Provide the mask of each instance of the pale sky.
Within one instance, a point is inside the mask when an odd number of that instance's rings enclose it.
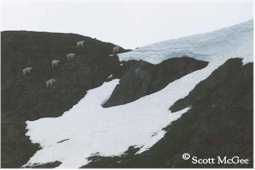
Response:
[[[199,33],[211,31],[252,19],[253,15],[253,7],[252,0],[1,0],[1,20],[0,27],[1,31],[6,30],[19,30],[42,31],[54,32],[75,33],[118,44],[126,48],[133,48],[151,44],[159,41],[171,39]]]

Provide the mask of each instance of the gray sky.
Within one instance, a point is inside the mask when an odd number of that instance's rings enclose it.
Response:
[[[133,48],[150,44],[156,42],[185,36],[193,34],[206,32],[239,23],[251,19],[253,15],[253,8],[252,0],[74,0],[1,0],[1,31],[6,30],[23,30],[76,33],[97,38],[101,40],[115,43],[127,48]]]

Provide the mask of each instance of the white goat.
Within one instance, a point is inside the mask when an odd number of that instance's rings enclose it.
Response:
[[[60,60],[57,60],[55,59],[51,61],[51,65],[53,69],[54,68],[58,66],[60,62]]]
[[[30,74],[32,70],[32,67],[26,67],[22,69],[22,74],[25,75]]]
[[[122,48],[118,46],[114,46],[116,47],[113,47],[112,53],[115,54],[119,53],[121,49]]]
[[[52,87],[56,81],[54,78],[52,78],[46,81],[46,87],[49,88],[47,87]]]
[[[76,54],[74,53],[70,53],[66,55],[66,57],[68,61],[73,59],[74,57],[75,59]]]
[[[84,47],[84,45],[85,41],[83,39],[82,41],[78,41],[76,44],[77,47]]]

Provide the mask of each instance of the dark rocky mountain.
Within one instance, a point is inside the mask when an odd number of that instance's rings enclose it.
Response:
[[[117,85],[108,101],[103,106],[106,107],[124,104],[131,102],[139,98],[153,93],[160,90],[166,86],[171,82],[187,74],[192,72],[203,68],[207,66],[207,62],[201,61],[191,58],[187,56],[182,56],[184,57],[169,59],[159,64],[154,65],[143,61],[128,61],[129,63],[131,62],[129,69],[124,73],[120,80],[119,85]]]
[[[27,161],[40,146],[32,145],[25,135],[25,120],[35,120],[42,117],[55,117],[61,115],[64,111],[68,110],[82,98],[86,95],[87,90],[101,85],[109,75],[120,72],[120,67],[118,59],[114,56],[110,56],[115,45],[110,43],[106,43],[95,39],[74,34],[62,34],[58,33],[6,31],[1,33],[2,57],[2,87],[1,91],[2,97],[2,167],[19,167],[26,163]],[[53,77],[56,81],[54,86],[47,88],[45,82]],[[32,67],[31,73],[26,75],[22,75],[22,69],[27,67]],[[69,53],[75,53],[77,56],[70,61],[68,61],[65,55]],[[84,40],[86,42],[83,48],[76,46],[76,41]],[[59,66],[53,68],[51,64],[52,60],[60,60]]]
[[[2,168],[20,167],[26,163],[29,159],[41,146],[31,143],[26,135],[25,121],[34,120],[45,117],[57,117],[72,107],[86,95],[87,90],[100,86],[103,82],[117,78],[121,79],[110,97],[103,106],[110,107],[131,102],[160,90],[170,83],[190,73],[203,68],[207,66],[207,62],[194,59],[187,56],[169,59],[155,65],[142,61],[132,61],[120,62],[117,56],[111,55],[114,44],[104,42],[94,39],[74,34],[68,34],[37,32],[10,31],[2,33],[2,90],[2,145]],[[171,111],[177,111],[191,105],[192,107],[182,118],[165,128],[167,132],[165,136],[149,150],[141,154],[135,154],[138,148],[132,147],[123,155],[114,157],[104,157],[96,156],[89,158],[93,161],[84,167],[199,167],[181,159],[181,153],[186,152],[207,157],[219,154],[237,154],[242,157],[252,159],[252,147],[253,81],[253,64],[242,65],[241,59],[230,59],[226,63],[216,70],[205,80],[199,83],[190,93],[187,97],[176,102],[173,106],[169,106]],[[57,161],[36,167],[55,167],[62,163]],[[32,67],[31,73],[23,75],[21,70],[27,67]],[[85,40],[85,47],[76,47],[76,41]],[[52,78],[57,81],[49,87],[46,87],[46,81]],[[52,67],[51,60],[60,60],[59,66]],[[76,57],[70,60],[65,57],[70,53],[75,53]],[[240,167],[252,167],[253,163],[248,164]],[[235,165],[226,165],[226,167],[235,167]],[[128,51],[122,48],[120,52]]]

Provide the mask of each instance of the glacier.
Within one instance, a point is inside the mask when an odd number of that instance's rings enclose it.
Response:
[[[243,58],[244,63],[253,61],[252,21],[241,24],[215,32],[162,42],[120,55],[120,59],[125,61],[130,59],[143,60],[153,63],[159,63],[168,58],[187,55],[209,61],[208,66],[184,76],[169,84],[163,89],[157,92],[139,99],[133,102],[123,105],[107,108],[101,106],[109,97],[120,80],[116,79],[105,83],[99,87],[89,90],[86,96],[68,111],[64,112],[62,116],[54,118],[43,118],[33,121],[26,121],[27,135],[30,139],[32,143],[39,143],[41,147],[30,159],[23,167],[58,161],[62,162],[58,168],[78,168],[89,163],[88,158],[96,154],[102,156],[115,156],[123,154],[131,146],[139,147],[137,154],[141,153],[152,147],[156,143],[164,136],[165,132],[163,128],[179,118],[189,110],[193,106],[190,106],[180,111],[173,113],[168,108],[181,98],[183,98],[188,95],[191,90],[201,81],[205,79],[217,68],[230,58],[239,57]]]
[[[176,57],[180,57],[186,55],[198,59],[206,61],[210,61],[215,59],[219,60],[226,57],[240,57],[245,59],[244,62],[252,61],[253,57],[253,20],[251,20],[229,27],[225,28],[215,31],[207,33],[194,35],[177,39],[169,40],[157,43],[136,49],[130,52],[119,54],[120,61],[137,60],[141,60],[149,62],[153,64],[157,64],[167,59]]]

